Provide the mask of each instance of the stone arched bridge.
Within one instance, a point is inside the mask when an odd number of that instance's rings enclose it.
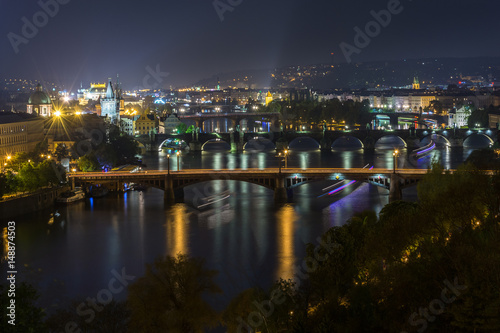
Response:
[[[322,149],[329,150],[333,142],[342,137],[352,137],[358,139],[364,148],[374,148],[375,144],[380,138],[391,135],[401,138],[405,143],[408,148],[416,148],[422,139],[433,135],[441,138],[445,141],[452,147],[456,146],[460,147],[467,138],[473,134],[477,134],[482,135],[488,138],[492,144],[498,140],[499,132],[497,129],[478,130],[458,129],[454,130],[450,129],[432,130],[428,129],[409,129],[405,130],[363,130],[341,131],[309,132],[281,132],[259,133],[212,133],[182,134],[178,135],[172,134],[157,134],[153,143],[147,139],[149,144],[157,150],[167,138],[176,138],[186,142],[193,151],[201,150],[204,144],[209,140],[218,138],[228,143],[236,144],[238,150],[242,150],[245,143],[257,136],[267,138],[280,147],[286,146],[295,139],[301,137],[309,137],[316,140],[320,144]]]

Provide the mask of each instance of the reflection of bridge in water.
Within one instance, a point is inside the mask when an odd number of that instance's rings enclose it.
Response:
[[[93,184],[103,184],[115,190],[123,189],[123,184],[132,182],[144,184],[164,190],[165,204],[171,204],[177,201],[184,201],[184,187],[214,180],[227,180],[242,181],[263,186],[274,191],[274,198],[276,202],[285,202],[293,196],[293,188],[306,183],[325,180],[342,180],[347,179],[365,182],[389,189],[390,200],[396,200],[401,199],[401,192],[402,188],[413,185],[428,172],[423,169],[400,169],[396,170],[356,168],[347,169],[313,168],[304,169],[292,168],[280,169],[274,168],[266,169],[226,169],[222,170],[202,169],[193,169],[168,172],[152,170],[138,173],[120,172],[96,173],[70,173],[68,176],[71,181],[72,187],[79,186],[87,187]]]

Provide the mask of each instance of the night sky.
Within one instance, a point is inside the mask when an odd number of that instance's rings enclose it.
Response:
[[[170,73],[162,82],[163,87],[186,85],[218,73],[238,70],[271,68],[288,65],[299,65],[346,61],[339,46],[342,41],[353,45],[355,25],[363,29],[365,24],[373,19],[369,11],[387,9],[389,0],[353,0],[349,1],[289,0],[275,1],[253,0],[218,0],[221,4],[233,3],[232,10],[224,12],[222,22],[211,0],[158,1],[154,0],[129,1],[93,0],[58,0],[67,3],[59,6],[59,12],[48,20],[28,42],[18,45],[19,53],[15,53],[7,34],[11,32],[22,37],[23,16],[33,23],[33,16],[42,10],[37,1],[0,0],[0,78],[22,78],[53,81],[70,89],[79,87],[82,80],[86,87],[89,82],[102,81],[119,73],[121,81],[129,88],[141,85],[148,67]],[[489,0],[464,1],[460,0],[401,0],[402,12],[392,16],[392,20],[360,53],[352,56],[352,61],[390,60],[406,58],[443,57],[500,56],[500,2]]]

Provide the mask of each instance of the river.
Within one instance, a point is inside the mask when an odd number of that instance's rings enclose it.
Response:
[[[93,297],[108,284],[113,275],[111,270],[125,270],[128,275],[143,276],[145,265],[162,256],[182,253],[205,258],[207,267],[218,270],[216,282],[225,292],[209,301],[219,310],[223,309],[231,299],[244,289],[257,286],[268,288],[278,277],[291,278],[305,251],[306,243],[316,243],[316,238],[331,227],[344,224],[354,213],[369,210],[379,212],[388,201],[388,191],[382,188],[357,182],[332,195],[324,195],[332,182],[326,181],[302,185],[295,189],[292,203],[277,207],[273,201],[273,192],[257,185],[235,181],[216,180],[186,188],[184,203],[165,209],[161,190],[151,188],[143,192],[112,193],[103,198],[89,199],[74,204],[16,218],[16,262],[20,267],[18,276],[34,284],[42,294],[41,303],[46,306],[69,299]],[[379,168],[393,168],[392,149],[377,149],[371,152],[360,150],[342,150],[329,152],[292,150],[287,161],[288,167],[324,167],[359,168],[367,165]],[[273,152],[203,152],[182,154],[179,162],[180,168],[261,168],[277,166],[278,160]],[[427,168],[434,157],[446,168],[455,168],[471,153],[472,148],[454,148],[440,147],[425,157],[410,163],[403,148],[398,159],[398,168]],[[144,155],[143,162],[151,169],[166,169],[166,154],[161,152]],[[227,190],[231,195],[210,209],[198,209],[202,198]],[[416,187],[403,190],[404,200],[417,200]],[[113,296],[119,300],[126,299],[126,291]],[[177,166],[176,156],[170,161],[173,171]]]

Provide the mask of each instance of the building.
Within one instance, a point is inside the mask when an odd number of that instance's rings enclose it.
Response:
[[[451,127],[455,127],[460,128],[468,125],[468,119],[471,113],[470,108],[466,106],[462,106],[462,107],[449,112],[448,117],[449,126]]]
[[[500,129],[500,112],[496,112],[498,113],[489,113],[489,128],[491,128]]]
[[[78,90],[77,95],[78,100],[81,105],[87,104],[89,100],[97,101],[100,98],[105,98],[106,96],[107,88],[105,83],[91,83],[90,88],[88,89],[83,89],[82,87]]]
[[[416,90],[420,89],[420,84],[417,77],[414,77],[414,80],[412,84],[412,89]]]
[[[2,166],[6,163],[8,163],[8,157],[18,153],[34,151],[36,145],[44,139],[44,119],[35,114],[4,112],[0,112],[0,162]]]
[[[124,133],[133,136],[134,134],[134,122],[141,116],[125,115],[124,116],[120,116],[120,130]]]
[[[157,128],[158,122],[156,116],[153,114],[149,114],[149,110],[147,110],[143,112],[143,113],[138,119],[133,122],[133,132],[135,136],[146,135],[148,135],[152,133],[157,133]]]
[[[34,114],[45,117],[49,117],[52,116],[52,102],[48,94],[42,90],[42,85],[38,84],[35,91],[29,98],[27,106],[27,114]]]
[[[182,123],[179,119],[176,114],[170,114],[165,118],[163,122],[160,122],[159,127],[159,133],[162,134],[168,134],[173,133],[176,128]]]
[[[272,102],[273,101],[273,97],[270,91],[269,90],[265,98],[265,104],[266,106]]]
[[[124,108],[124,102],[121,96],[121,92],[118,86],[113,89],[112,83],[110,79],[107,87],[106,96],[102,98],[100,103],[101,107],[101,116],[108,118],[111,124],[119,125],[120,120],[120,113]]]

